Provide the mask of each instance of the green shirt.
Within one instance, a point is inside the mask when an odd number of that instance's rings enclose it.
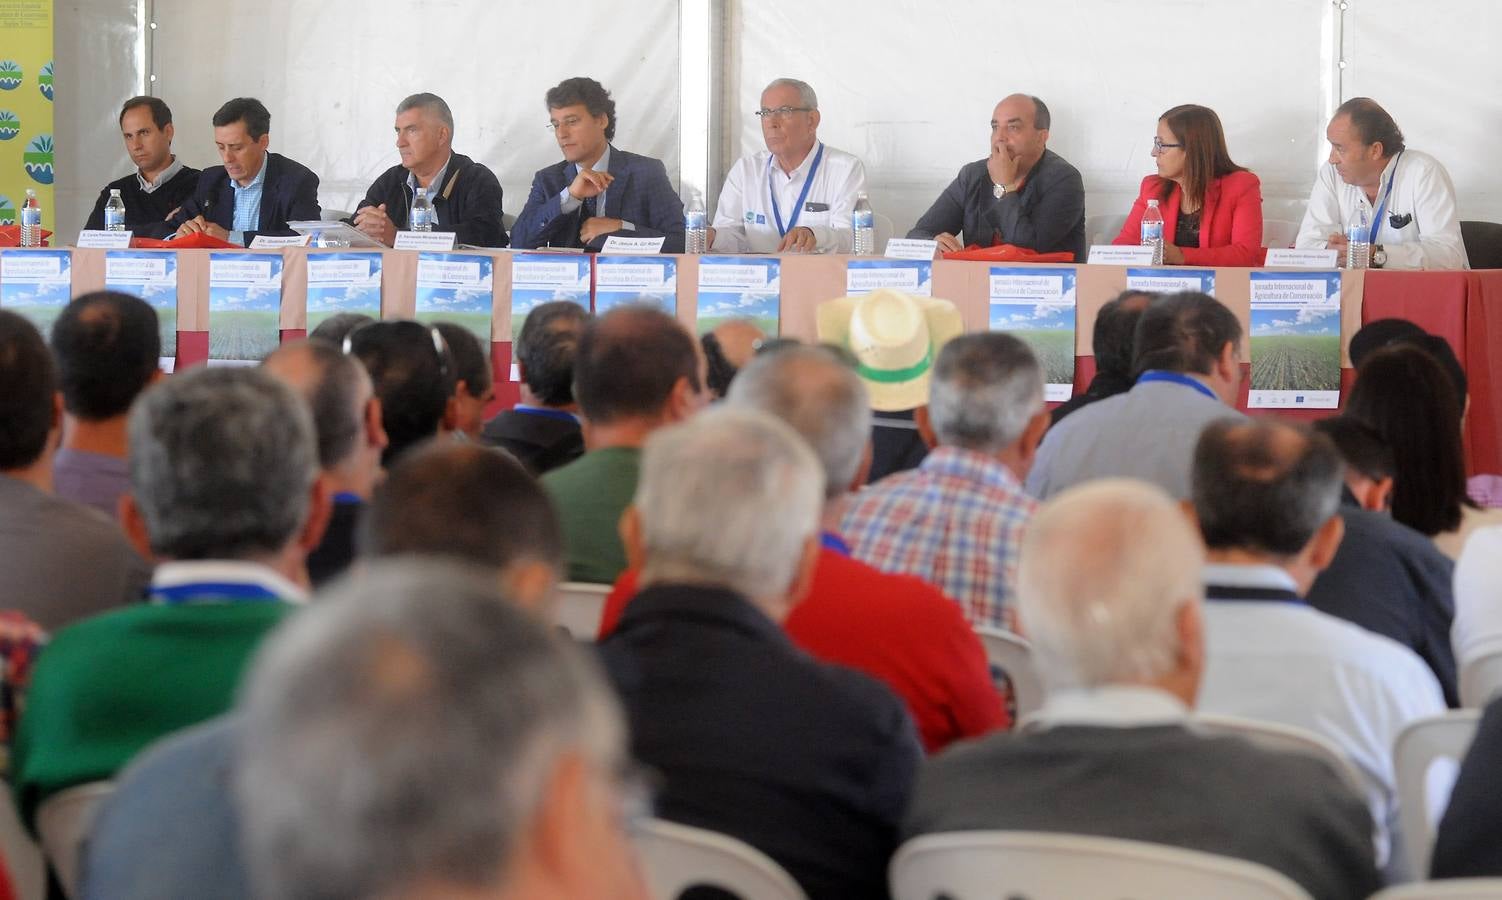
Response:
[[[622,514],[632,501],[639,477],[641,452],[639,448],[614,447],[589,452],[573,462],[547,473],[540,479],[553,500],[559,514],[565,546],[568,580],[604,584],[612,584],[627,566],[624,549],[619,536],[618,524]]]

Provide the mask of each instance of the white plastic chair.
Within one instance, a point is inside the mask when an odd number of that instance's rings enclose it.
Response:
[[[37,812],[37,828],[45,856],[50,862],[66,895],[71,897],[76,895],[80,851],[84,840],[88,835],[100,802],[114,791],[113,782],[102,781],[73,786],[50,797],[42,803]]]
[[[636,830],[634,841],[644,866],[652,896],[658,900],[675,900],[681,893],[694,886],[718,887],[736,894],[743,900],[807,900],[805,894],[787,872],[762,852],[734,838],[711,831],[652,818]]]
[[[1264,219],[1263,239],[1262,243],[1265,248],[1288,248],[1292,246],[1298,235],[1299,223],[1284,220]]]
[[[1463,709],[1415,720],[1401,730],[1394,744],[1394,764],[1401,825],[1411,872],[1427,874],[1438,824],[1447,805],[1459,764],[1474,738],[1481,714],[1479,710]],[[1437,776],[1431,770],[1437,760],[1452,760],[1453,764]]]
[[[1044,691],[1032,659],[1030,644],[1024,639],[1010,632],[987,626],[977,626],[976,630],[985,648],[989,663],[995,669],[999,669],[1006,675],[1006,679],[997,679],[998,690],[1005,689],[1006,680],[1010,681],[1017,720],[1037,710],[1043,703]]]
[[[1103,245],[1110,244],[1119,233],[1126,220],[1126,215],[1097,215],[1086,218],[1087,246]]]
[[[881,213],[873,213],[875,238],[875,253],[884,255],[888,240],[895,236],[895,224],[891,218]]]
[[[1420,882],[1387,888],[1373,895],[1369,900],[1497,900],[1502,897],[1502,878],[1474,878]]]
[[[592,642],[596,639],[601,621],[606,599],[611,589],[610,585],[593,584],[580,582],[568,582],[560,585],[555,618],[555,623],[577,640]]]
[[[971,831],[929,835],[905,843],[894,857],[889,869],[893,900],[994,900],[1013,897],[1029,900],[1120,900],[1124,897],[1150,898],[1215,898],[1219,900],[1309,900],[1309,895],[1289,878],[1265,866],[1213,854],[1136,841],[1076,835],[1017,831]]]
[[[1301,753],[1323,759],[1337,770],[1360,795],[1365,796],[1369,784],[1361,771],[1338,746],[1322,735],[1302,728],[1279,723],[1221,715],[1197,714],[1190,720],[1200,732],[1241,736],[1264,749],[1288,753]]]
[[[1462,706],[1469,708],[1483,708],[1502,688],[1502,650],[1497,650],[1479,657],[1463,664],[1461,668],[1459,690]]]

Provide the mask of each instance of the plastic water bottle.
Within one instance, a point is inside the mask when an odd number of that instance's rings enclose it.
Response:
[[[409,217],[410,229],[415,232],[429,232],[433,231],[434,215],[433,206],[428,198],[426,188],[416,187]]]
[[[707,252],[707,214],[701,198],[697,191],[693,191],[684,213],[685,243],[685,252],[692,254],[702,254]]]
[[[1347,244],[1345,266],[1350,269],[1365,269],[1369,267],[1370,261],[1369,224],[1365,208],[1359,204],[1346,228]]]
[[[1163,231],[1164,223],[1158,199],[1149,199],[1141,221],[1140,232],[1140,245],[1153,247],[1152,265],[1161,265],[1163,261],[1164,244],[1163,237]]]
[[[866,192],[859,192],[852,216],[852,226],[855,255],[872,255],[876,254],[875,239],[875,221],[874,214]]]
[[[20,216],[21,224],[21,247],[40,247],[42,242],[42,212],[39,201],[33,189],[27,189],[25,198]]]
[[[111,189],[110,196],[104,208],[104,218],[105,230],[113,232],[122,232],[126,230],[125,218],[126,214],[126,209],[119,189]]]

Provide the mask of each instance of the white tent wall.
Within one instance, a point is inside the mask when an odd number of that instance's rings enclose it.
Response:
[[[681,121],[693,130],[699,117],[680,114],[680,5],[714,10],[710,81],[718,90],[707,136],[711,207],[729,162],[763,145],[754,112],[764,83],[783,74],[808,80],[820,94],[823,139],[865,159],[874,206],[905,231],[965,163],[985,155],[990,108],[1004,94],[1018,90],[1043,96],[1054,114],[1050,145],[1083,171],[1089,215],[1123,215],[1152,164],[1148,149],[1158,113],[1180,102],[1204,103],[1221,113],[1233,157],[1261,176],[1267,218],[1298,220],[1316,168],[1328,150],[1322,135],[1328,114],[1342,98],[1373,95],[1393,113],[1412,144],[1442,158],[1456,182],[1463,217],[1502,221],[1502,190],[1494,165],[1496,136],[1502,132],[1502,57],[1489,52],[1489,39],[1502,33],[1502,5],[1492,0],[1256,0],[1059,0],[1046,4],[996,0],[957,0],[938,6],[913,0],[875,0],[854,17],[849,5],[817,0],[578,0],[565,7],[508,0],[272,0],[244,8],[191,0],[57,0],[59,238],[71,240],[102,184],[130,170],[114,121],[121,101],[149,86],[174,107],[179,155],[196,166],[216,163],[209,116],[229,96],[258,95],[273,113],[272,146],[320,173],[324,206],[349,210],[378,173],[397,161],[391,130],[394,106],[407,93],[431,89],[451,102],[457,122],[456,149],[489,164],[502,179],[507,213],[520,212],[534,171],[558,158],[541,101],[546,89],[568,75],[591,74],[611,89],[619,107],[619,146],[662,158],[677,180]]]

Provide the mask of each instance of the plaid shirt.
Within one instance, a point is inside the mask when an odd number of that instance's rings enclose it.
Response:
[[[992,457],[947,445],[931,452],[918,469],[894,474],[854,496],[842,519],[841,532],[851,546],[855,557],[882,571],[912,574],[936,586],[960,602],[972,624],[1012,629],[1015,617],[1015,580],[1023,529],[1037,507],[1010,470]]]

